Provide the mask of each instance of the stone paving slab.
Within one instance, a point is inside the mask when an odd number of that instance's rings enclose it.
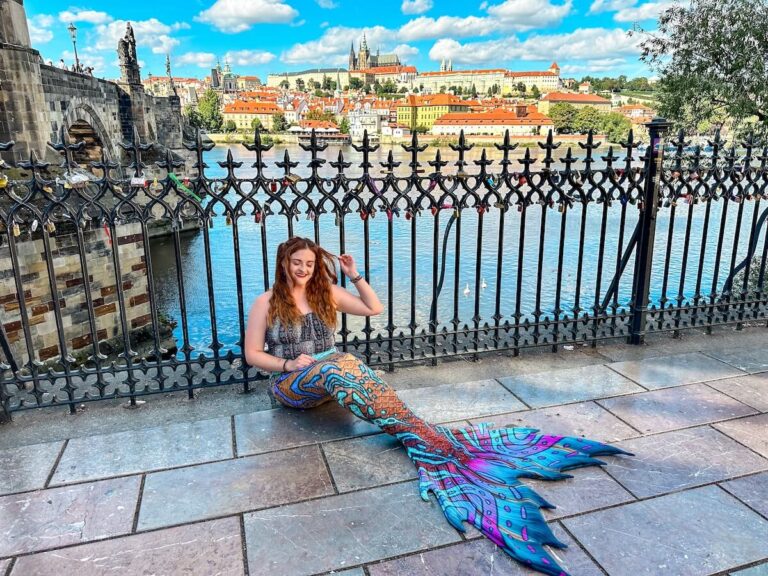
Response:
[[[428,503],[420,500],[417,482],[407,482],[246,514],[244,518],[250,576],[300,576],[372,562],[459,541],[459,533],[448,524],[438,504],[433,500]]]
[[[454,545],[368,566],[369,576],[435,576],[439,575],[452,576],[540,576],[541,573],[526,568],[516,561],[487,539],[481,539]],[[575,576],[602,576],[602,572],[563,529],[556,523],[551,526],[556,536],[569,547],[565,549],[550,549],[551,553],[561,560],[561,566]]]
[[[755,408],[761,412],[768,412],[768,372],[748,376],[708,382],[710,386],[741,401],[742,402]]]
[[[154,473],[147,475],[144,486],[138,525],[138,530],[147,530],[294,502],[305,499],[333,494],[333,488],[318,446],[310,446],[296,449]]]
[[[91,483],[0,497],[0,557],[8,557],[18,554],[44,550],[131,533],[141,478],[134,476]]]
[[[718,481],[768,469],[768,461],[726,436],[708,426],[626,440],[616,445],[636,455],[612,460],[606,471],[637,497],[647,497]]]
[[[0,560],[0,576],[4,576],[5,575],[7,570],[10,565],[11,561],[12,560],[8,559],[6,560]]]
[[[591,366],[587,367],[512,376],[498,379],[502,384],[530,407],[537,408],[645,391],[644,389],[605,366]]]
[[[18,560],[10,576],[98,576],[151,574],[155,575],[224,576],[242,576],[244,568],[239,518],[226,518],[217,520],[135,535],[22,557]]]
[[[737,479],[722,483],[722,487],[753,509],[768,519],[768,473],[762,473]]]
[[[665,356],[633,361],[619,362],[608,364],[610,368],[648,389],[656,389],[708,381],[744,375],[744,372],[725,363],[698,352],[669,356]]]
[[[283,408],[235,416],[235,426],[238,455],[242,456],[296,447],[326,441],[380,433],[380,429],[376,426],[360,419],[335,403],[328,403],[317,408],[308,410],[298,410]]]
[[[418,416],[432,423],[440,423],[487,416],[494,414],[523,410],[527,407],[495,380],[483,380],[458,384],[447,384],[431,387],[399,391],[398,395]]]
[[[557,507],[552,510],[542,510],[546,519],[550,520],[582,513],[634,500],[636,499],[604,471],[599,467],[591,467],[567,471],[575,477],[559,481],[549,481],[525,479],[523,482],[532,488],[549,502]],[[610,466],[621,457],[601,457]]]
[[[167,426],[74,439],[69,442],[52,480],[53,485],[188,465],[224,459],[233,457],[232,444],[231,417],[192,422],[171,424]]]
[[[768,576],[768,563],[767,563],[730,573],[731,576]]]
[[[716,486],[707,486],[696,489],[639,502],[563,520],[566,527],[611,576],[632,576],[666,574],[678,576],[706,576],[768,557],[768,522],[736,499]]]
[[[63,442],[53,442],[49,443],[23,446],[0,451],[0,495],[5,494],[34,490],[43,488],[48,477],[63,446]],[[3,572],[0,568],[0,576],[3,576]]]
[[[416,468],[408,457],[404,448],[396,438],[387,434],[380,434],[324,444],[322,446],[335,483],[339,493],[417,478]]]
[[[717,429],[740,442],[768,459],[768,414],[762,414],[742,419],[719,423],[714,425]]]
[[[754,414],[754,409],[715,390],[704,384],[693,384],[683,386],[610,399],[599,400],[598,403],[623,420],[644,433],[664,432]]]
[[[741,347],[722,350],[708,350],[706,354],[751,374],[755,373],[768,371],[768,354],[763,346],[746,347],[742,346]]]
[[[362,568],[357,568],[353,569],[340,571],[332,571],[327,574],[332,574],[335,576],[366,576]]]
[[[538,429],[548,434],[582,437],[604,442],[613,442],[635,436],[639,433],[594,402],[579,403],[493,416],[485,419],[471,420],[473,424],[488,421],[493,422],[495,428],[516,427],[530,427]]]

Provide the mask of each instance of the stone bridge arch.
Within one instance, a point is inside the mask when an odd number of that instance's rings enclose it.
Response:
[[[117,156],[113,139],[120,135],[111,134],[98,114],[88,102],[76,99],[71,101],[64,115],[64,126],[73,141],[85,140],[86,144],[84,150],[75,153],[75,160],[84,167],[91,161],[100,160],[102,148],[106,150],[112,160],[119,160],[119,156]]]

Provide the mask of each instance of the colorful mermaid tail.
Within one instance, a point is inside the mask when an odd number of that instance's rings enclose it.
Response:
[[[307,398],[314,406],[332,398],[359,417],[372,422],[401,441],[418,470],[421,498],[428,502],[430,492],[434,493],[449,523],[462,532],[466,530],[464,522],[471,524],[515,559],[543,573],[556,576],[567,575],[543,546],[565,547],[550,530],[539,509],[554,507],[521,482],[520,478],[555,480],[572,477],[562,471],[584,466],[605,464],[593,456],[627,453],[615,447],[579,438],[543,435],[530,428],[491,429],[487,424],[453,430],[431,425],[415,416],[386,384],[368,367],[352,355],[338,354],[302,370],[284,375],[275,383],[275,394],[282,402],[295,407],[307,408]],[[323,387],[328,395],[322,397]]]

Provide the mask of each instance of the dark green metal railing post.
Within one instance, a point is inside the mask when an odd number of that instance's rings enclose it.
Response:
[[[644,209],[640,216],[641,220],[635,262],[631,309],[632,313],[630,327],[629,344],[640,344],[644,342],[649,299],[650,281],[652,270],[656,222],[664,153],[664,135],[672,125],[663,118],[658,117],[646,124],[649,131],[650,141],[645,165],[646,175],[644,183],[643,198]]]

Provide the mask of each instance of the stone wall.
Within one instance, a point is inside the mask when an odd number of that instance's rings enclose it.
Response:
[[[53,268],[55,272],[56,297],[61,307],[64,338],[69,354],[75,357],[91,355],[93,351],[88,309],[86,302],[86,283],[92,294],[98,342],[122,336],[116,280],[113,263],[112,251],[115,245],[103,228],[96,227],[83,232],[89,278],[84,279],[81,267],[76,233],[53,234],[50,241]],[[44,362],[57,359],[61,353],[42,235],[38,229],[37,236],[16,243],[19,260],[19,274],[23,284],[24,300],[28,316],[35,360]],[[117,242],[126,317],[133,343],[137,333],[152,325],[147,284],[145,249],[139,223],[117,226]],[[9,248],[7,244],[0,248],[0,317],[17,363],[21,365],[29,361]]]
[[[40,68],[43,90],[50,121],[51,137],[53,141],[58,141],[58,133],[61,126],[69,127],[78,120],[86,121],[94,130],[100,139],[102,146],[106,146],[112,158],[117,158],[112,140],[122,134],[119,109],[119,95],[117,85],[94,77],[76,73],[41,64]]]

